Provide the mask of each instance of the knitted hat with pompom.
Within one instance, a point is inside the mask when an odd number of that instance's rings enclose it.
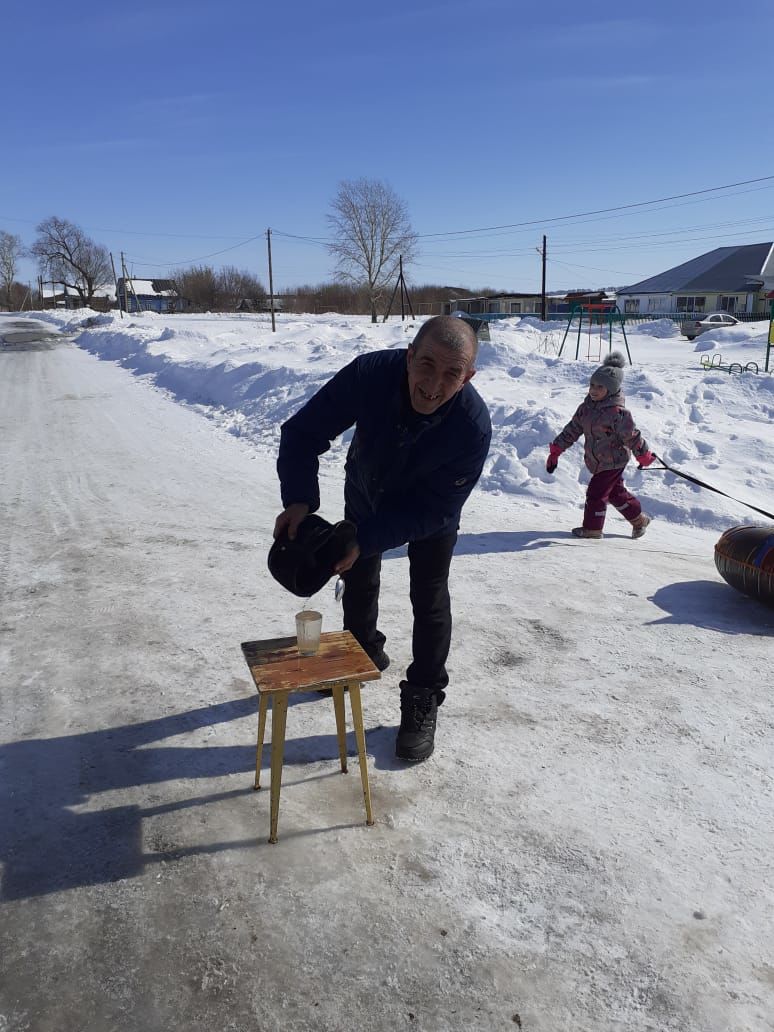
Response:
[[[592,375],[590,379],[591,384],[599,385],[605,388],[610,396],[620,392],[623,379],[623,371],[626,361],[622,353],[616,351],[607,355],[602,364]]]

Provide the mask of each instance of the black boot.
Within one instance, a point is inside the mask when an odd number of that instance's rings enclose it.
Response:
[[[390,665],[390,658],[380,646],[375,652],[368,652],[369,657],[378,670],[381,672],[385,671]]]
[[[433,753],[437,714],[437,700],[435,694],[403,680],[400,685],[401,691],[401,721],[396,741],[396,756],[400,759],[411,762],[417,762],[428,758]]]

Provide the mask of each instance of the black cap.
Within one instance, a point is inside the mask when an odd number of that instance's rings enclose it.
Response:
[[[285,532],[274,541],[268,556],[268,567],[272,575],[282,586],[299,597],[308,597],[318,592],[334,574],[334,567],[352,547],[356,541],[356,526],[347,520],[332,524],[315,514],[309,514],[299,525],[295,539],[290,540]]]

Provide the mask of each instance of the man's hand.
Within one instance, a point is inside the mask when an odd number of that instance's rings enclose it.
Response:
[[[294,541],[298,527],[310,510],[309,504],[304,503],[291,503],[276,519],[273,534],[275,540],[286,530],[289,539]]]
[[[334,567],[334,572],[340,574],[350,570],[357,560],[360,554],[360,549],[356,542],[350,549]]]

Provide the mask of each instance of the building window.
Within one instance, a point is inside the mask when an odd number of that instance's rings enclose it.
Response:
[[[739,297],[735,295],[729,296],[721,295],[719,299],[719,309],[732,314],[735,312],[739,303]]]
[[[635,298],[633,299],[625,299],[625,303],[624,308],[625,314],[634,314],[639,313],[640,303],[639,298]]]
[[[648,299],[648,313],[654,313],[661,312],[663,308],[663,303],[660,297],[652,297]]]
[[[677,308],[677,312],[690,312],[703,313],[705,309],[706,298],[702,296],[678,296],[676,300]]]
[[[499,314],[501,310],[500,303],[497,301],[491,301],[487,303],[487,312],[495,314]]]
[[[521,314],[521,302],[510,302],[510,314]]]

